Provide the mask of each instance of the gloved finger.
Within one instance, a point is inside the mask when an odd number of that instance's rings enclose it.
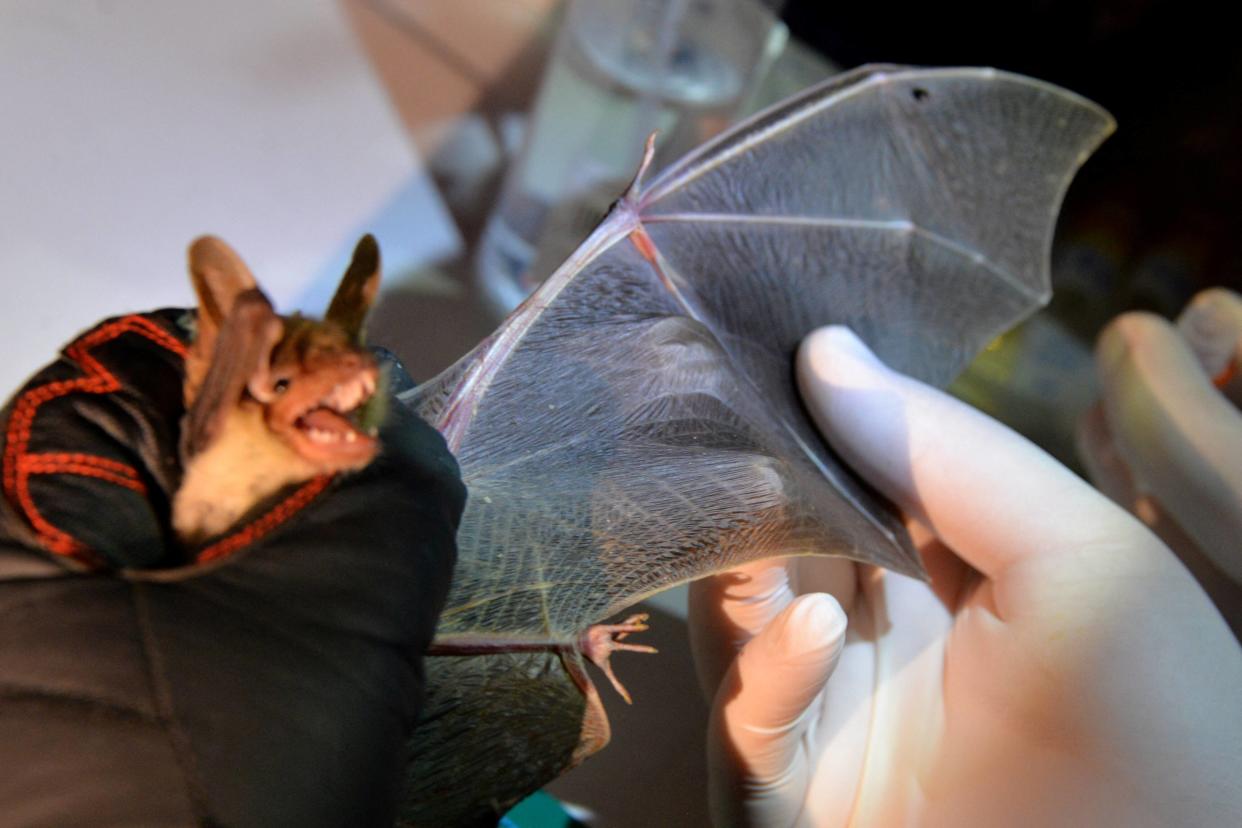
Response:
[[[1237,540],[1242,537],[1242,414],[1219,393],[1173,325],[1151,314],[1133,313],[1116,318],[1101,334],[1097,347],[1097,364],[1101,378],[1104,409],[1116,447],[1134,477],[1138,494],[1151,494],[1211,559],[1232,578],[1242,583],[1242,551]]]
[[[1077,454],[1084,466],[1090,479],[1098,489],[1115,502],[1127,509],[1134,511],[1138,496],[1131,473],[1117,449],[1102,404],[1096,403],[1088,409],[1078,421],[1075,436]]]
[[[1223,288],[1213,288],[1198,293],[1183,311],[1176,322],[1178,330],[1215,386],[1236,406],[1242,408],[1242,296]]]
[[[1164,511],[1153,497],[1140,491],[1113,438],[1102,403],[1096,403],[1080,419],[1076,434],[1076,448],[1090,479],[1101,492],[1139,518],[1186,561],[1181,553],[1183,547],[1193,544],[1168,513]]]
[[[1155,498],[1137,491],[1132,477],[1113,441],[1102,404],[1096,403],[1079,421],[1076,435],[1077,451],[1091,479],[1100,491],[1133,513],[1156,533],[1178,557],[1204,589],[1236,635],[1242,634],[1242,584],[1233,581],[1218,567]]]
[[[919,552],[930,579],[926,586],[948,612],[955,612],[964,598],[968,597],[970,588],[979,579],[979,573],[971,567],[926,526],[915,519],[907,518],[906,526],[914,546]]]
[[[741,651],[721,685],[715,701],[709,737],[709,784],[715,825],[754,824],[778,826],[793,825],[805,802],[815,756],[808,755],[806,733],[820,713],[820,696],[838,662],[845,643],[846,615],[834,597],[817,592],[799,597],[764,628]]]
[[[1139,523],[1026,439],[960,401],[885,367],[852,332],[840,326],[816,330],[802,343],[798,363],[799,382],[810,411],[833,448],[878,489],[927,526],[977,570],[992,579],[1016,561],[1055,549],[1083,549],[1104,541],[1146,548],[1152,565],[1166,566],[1154,556],[1168,554]]]
[[[860,595],[860,580],[866,578],[867,568],[849,559],[813,555],[790,558],[788,564],[793,571],[798,594],[821,592],[833,595],[849,617]],[[931,580],[928,586],[945,607],[955,607],[969,579],[978,575],[922,524],[907,518],[906,527],[914,547],[919,553]]]
[[[722,574],[697,581],[690,585],[688,608],[691,647],[701,691],[709,702],[713,699],[722,680],[741,648],[793,602],[796,592],[794,573],[785,558],[755,561]]]

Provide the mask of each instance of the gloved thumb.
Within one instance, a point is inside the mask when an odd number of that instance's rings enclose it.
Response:
[[[1200,364],[1216,386],[1236,406],[1242,409],[1242,297],[1230,290],[1217,287],[1198,293],[1177,319],[1177,329],[1189,346]]]
[[[744,646],[721,684],[715,700],[708,747],[713,822],[718,825],[759,824],[778,826],[793,824],[805,800],[814,758],[807,755],[805,734],[820,714],[820,696],[837,664],[844,645],[847,622],[845,613],[834,597],[817,592],[797,598]]]

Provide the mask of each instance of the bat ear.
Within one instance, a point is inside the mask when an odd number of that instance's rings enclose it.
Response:
[[[325,319],[339,325],[351,338],[360,343],[362,339],[365,320],[377,293],[381,275],[380,248],[374,236],[367,234],[362,237],[355,248],[352,260],[328,308]]]
[[[182,436],[182,457],[188,458],[206,448],[219,432],[229,412],[238,406],[244,391],[253,381],[262,382],[268,375],[272,351],[283,335],[284,327],[267,298],[256,287],[239,294],[233,301],[231,309],[220,325],[211,358],[194,398],[190,401]]]
[[[199,304],[197,344],[201,349],[203,358],[209,358],[214,350],[215,338],[239,294],[257,287],[256,280],[240,256],[224,241],[214,236],[204,236],[195,240],[188,249],[188,261],[190,276]]]

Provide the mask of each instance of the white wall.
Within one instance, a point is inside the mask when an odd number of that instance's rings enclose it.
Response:
[[[379,235],[388,274],[451,256],[461,244],[400,124],[334,0],[299,0],[295,2],[102,0],[81,1],[7,0],[0,4],[0,349],[0,398],[5,398],[74,334],[106,315],[193,302],[183,263],[186,244],[205,231],[221,235],[240,251],[280,309],[321,312],[359,234],[369,230]]]

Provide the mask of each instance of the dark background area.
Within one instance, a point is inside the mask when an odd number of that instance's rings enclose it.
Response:
[[[845,68],[875,61],[923,65],[985,65],[1029,75],[1072,89],[1106,107],[1118,121],[1118,130],[1086,165],[1070,189],[1062,214],[1053,269],[1055,293],[1052,312],[1084,338],[1122,309],[1143,308],[1173,316],[1196,290],[1215,284],[1242,286],[1242,260],[1236,240],[1242,239],[1242,166],[1237,149],[1242,143],[1242,53],[1236,28],[1224,22],[1224,6],[1162,0],[970,2],[836,4],[813,0],[790,0],[783,15],[793,34]]]

